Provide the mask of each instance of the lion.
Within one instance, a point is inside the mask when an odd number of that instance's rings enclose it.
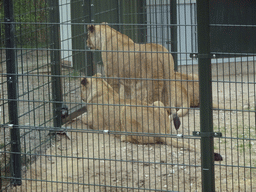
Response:
[[[188,92],[188,91],[183,84],[183,82],[179,81],[173,81],[172,80],[171,85],[172,88],[171,97],[174,98],[172,102],[173,102],[173,104],[176,108],[177,112],[175,115],[178,117],[182,117],[186,115],[188,113],[190,105],[190,96]],[[166,96],[168,95],[164,94],[162,99],[163,101],[168,97]],[[163,92],[165,93],[167,92]]]
[[[101,78],[101,74],[97,74],[90,78],[89,77],[81,79],[81,97],[83,101],[87,103],[87,115],[83,116],[82,119],[83,123],[88,125],[90,128],[98,130],[105,130],[131,132],[136,132],[137,134],[121,135],[121,141],[125,141],[135,143],[147,144],[152,143],[162,143],[174,146],[175,147],[183,147],[187,149],[194,150],[194,147],[185,142],[181,142],[176,139],[166,138],[163,134],[171,134],[171,122],[173,118],[172,115],[168,115],[168,110],[164,109],[164,104],[160,101],[156,101],[151,105],[147,105],[147,103],[131,100],[127,101],[120,98],[120,96],[106,81]],[[139,134],[140,133],[162,134],[159,137],[155,136],[150,137]]]
[[[187,93],[189,97],[189,107],[198,107],[200,102],[199,99],[199,79],[198,75],[194,74],[184,74],[179,72],[175,72],[175,76],[174,74],[176,80],[182,80],[179,82],[182,82],[182,86],[185,88]]]
[[[180,117],[185,116],[188,112],[190,107],[198,107],[199,105],[199,80],[197,75],[195,74],[185,74],[177,72],[176,71],[174,76],[176,81],[172,81],[171,84],[172,88],[171,97],[174,98],[174,105],[177,109],[177,116]],[[163,96],[162,100],[166,99],[167,95],[163,95]]]
[[[175,107],[180,108],[177,112],[178,118],[187,114],[190,107],[198,107],[200,106],[199,87],[199,79],[198,75],[194,74],[184,74],[179,72],[175,72],[175,80],[179,80],[178,81],[172,82],[172,86],[175,86],[174,90],[176,91],[170,95],[174,98],[176,99],[174,105],[175,103]],[[220,109],[228,109],[235,110],[238,108],[228,106],[225,106],[221,104],[217,104],[214,102],[212,102],[212,108],[213,110]],[[172,94],[176,94],[175,98],[174,96]],[[240,107],[239,107],[240,110],[242,108]]]
[[[116,30],[112,28],[104,22],[99,25],[88,25],[87,27],[88,31],[87,46],[93,49],[101,50],[101,54],[104,68],[105,75],[107,77],[107,82],[112,86],[114,90],[120,94],[121,98],[128,99],[135,99],[149,103],[153,103],[155,101],[160,101],[164,94],[168,96],[164,101],[165,106],[173,107],[171,100],[173,99],[170,94],[171,90],[171,84],[168,80],[174,78],[174,61],[172,56],[164,46],[152,43],[142,44],[135,43],[132,39]],[[176,114],[175,108],[171,109],[173,114]],[[164,89],[166,93],[163,93]]]

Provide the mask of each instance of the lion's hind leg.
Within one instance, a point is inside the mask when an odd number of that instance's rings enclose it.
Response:
[[[153,87],[152,91],[153,89],[152,94],[153,94],[152,98],[153,96],[153,101],[161,101],[163,93],[164,87],[164,81],[160,80],[154,80],[153,83]]]
[[[139,137],[141,136],[133,135],[132,136],[132,132],[137,132],[138,128],[139,125],[140,127],[140,125],[136,120],[132,119],[127,119],[130,117],[126,118],[123,122],[122,120],[122,126],[121,124],[122,130],[123,131],[124,131],[128,133],[130,134],[127,134],[121,136],[121,141],[124,142],[138,143]]]
[[[133,124],[137,122],[133,122],[133,120],[131,118],[132,108],[131,108],[127,106],[123,107],[122,107],[120,116],[121,124],[121,131],[125,133],[132,132],[135,126],[133,128]],[[123,134],[122,136],[121,134],[121,141],[124,142],[133,142],[133,138],[132,136],[127,134]]]
[[[122,131],[128,133],[126,134],[121,136],[121,141],[125,141],[127,142],[144,144],[153,143],[152,141],[152,137],[145,136],[143,133],[148,133],[149,130],[148,129],[147,117],[142,118],[144,117],[140,116],[143,114],[141,110],[143,110],[142,107],[127,107],[125,108],[126,112],[123,110],[121,113],[121,129]],[[146,114],[147,112],[145,111],[144,113]]]

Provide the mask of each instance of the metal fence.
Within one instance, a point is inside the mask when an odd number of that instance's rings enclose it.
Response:
[[[256,3],[252,0],[247,1],[161,0],[124,1],[120,0],[48,0],[5,0],[0,3],[0,88],[0,191],[7,191],[246,191],[256,191],[255,179],[256,175],[256,135],[255,34],[256,19],[255,14]],[[175,118],[176,109],[189,109],[188,113]],[[171,67],[172,57],[175,65]],[[97,34],[97,30],[104,31]]]

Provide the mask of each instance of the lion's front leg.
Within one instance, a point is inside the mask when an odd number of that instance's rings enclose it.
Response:
[[[133,95],[134,97],[132,98],[137,99],[143,101],[147,103],[151,103],[155,101],[161,101],[164,87],[164,82],[162,81],[157,80],[149,81],[151,80],[147,80],[143,81],[138,81],[136,84]]]
[[[111,77],[107,79],[107,83],[110,84],[113,89],[118,93],[119,93],[120,86],[119,85],[119,80],[117,79],[112,79]]]
[[[87,111],[85,114],[84,112],[81,116],[81,121],[86,125],[91,126],[92,122],[92,116],[87,114],[89,113]]]
[[[120,82],[120,89],[119,94],[121,99],[125,99],[126,100],[131,99],[131,87],[126,85],[122,82]]]
[[[153,90],[152,88],[153,92],[153,101],[161,101],[164,88],[164,82],[159,80],[154,80],[153,83]]]
[[[81,119],[83,123],[87,125],[91,128],[97,130],[103,130],[104,128],[104,115],[102,114],[102,110],[101,106],[95,106],[90,110],[88,110],[88,112],[83,114]]]
[[[132,85],[131,87],[131,91],[132,99],[134,99],[141,102],[152,103],[154,101],[153,98],[154,94],[153,91],[153,86],[152,81],[142,80],[138,80],[135,85]]]

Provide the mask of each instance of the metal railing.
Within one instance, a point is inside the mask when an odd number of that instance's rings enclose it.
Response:
[[[53,1],[18,1],[4,0],[0,7],[1,12],[0,19],[1,44],[0,51],[1,90],[0,106],[1,110],[0,133],[0,191],[7,191],[11,188],[16,191],[201,191],[255,191],[256,185],[253,179],[256,175],[256,154],[255,145],[256,119],[255,50],[251,47],[249,52],[228,52],[226,46],[222,51],[211,50],[214,27],[250,28],[248,35],[255,27],[255,19],[250,23],[213,23],[211,7],[216,6],[213,1],[196,0],[184,1],[166,1],[144,0],[140,2],[135,1],[111,0],[107,2],[99,0],[89,1],[79,0]],[[169,128],[170,134],[120,130],[128,121],[120,118],[123,108],[141,110],[148,108],[142,124],[150,122],[150,112],[156,108],[149,103],[125,101],[118,95],[119,102],[100,103],[100,99],[87,103],[83,102],[81,96],[81,79],[90,77],[98,72],[103,73],[103,77],[92,77],[100,81],[138,81],[166,83],[170,82],[183,85],[180,91],[176,86],[176,96],[184,97],[182,90],[188,91],[191,84],[193,94],[197,91],[200,96],[200,106],[188,106],[189,113],[180,119],[181,127],[175,131],[173,121]],[[104,65],[101,57],[105,53],[138,55],[158,53],[159,59],[164,51],[139,51],[134,49],[104,50],[90,50],[86,43],[88,36],[87,26],[108,22],[109,26],[130,37],[134,42],[145,43],[168,44],[169,52],[174,56],[175,70],[184,74],[198,74],[199,79],[169,79],[141,77],[120,77],[104,76]],[[105,122],[104,126],[92,129],[84,123],[88,115],[87,109],[91,106],[97,106],[93,110],[103,109],[103,120],[108,122],[111,108],[115,109],[119,124]],[[136,142],[123,142],[121,138],[131,136],[138,138],[162,138],[171,139],[172,143],[181,142],[178,148],[162,143],[152,143],[144,145]],[[237,5],[233,2],[234,9],[248,9],[248,15],[253,3]],[[194,53],[190,47],[194,42],[195,30],[197,37],[198,52]],[[99,116],[93,116],[95,126],[99,124]],[[192,149],[193,145],[195,150],[185,150],[186,142]],[[114,94],[114,90],[106,91],[103,95]],[[181,58],[186,58],[186,65],[182,65]],[[190,6],[196,3],[196,10]],[[164,112],[170,106],[163,106]],[[214,49],[220,45],[216,41]],[[139,111],[131,115],[138,116]],[[253,42],[255,37],[248,37]],[[130,114],[128,109],[125,118]],[[197,24],[191,22],[197,19]],[[166,120],[163,116],[158,119]],[[230,41],[226,41],[227,48]],[[193,95],[189,99],[196,99]],[[96,84],[96,88],[102,84]],[[176,105],[176,109],[182,108]]]

